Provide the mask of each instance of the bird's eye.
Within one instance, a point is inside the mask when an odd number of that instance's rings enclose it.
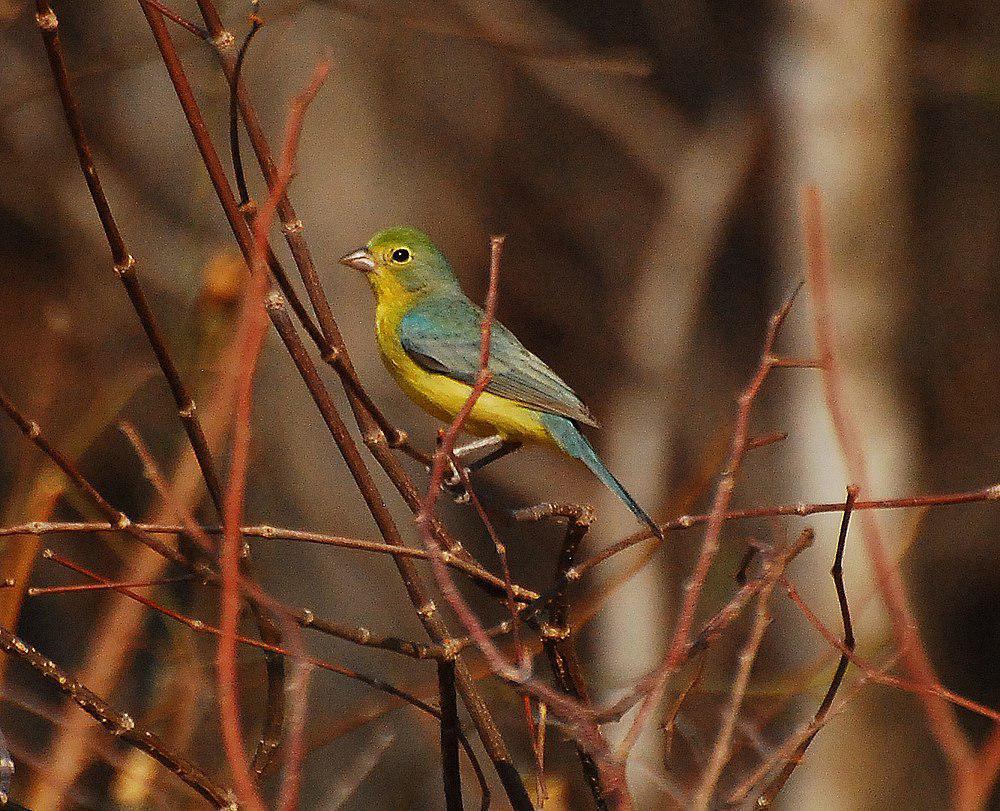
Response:
[[[398,248],[392,252],[391,258],[395,262],[401,264],[408,262],[411,258],[411,254],[409,250],[405,248]]]

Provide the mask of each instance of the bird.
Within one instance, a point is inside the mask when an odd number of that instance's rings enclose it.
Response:
[[[397,226],[378,231],[365,245],[341,257],[341,264],[365,274],[375,298],[375,334],[381,360],[400,388],[415,404],[442,421],[451,423],[465,404],[480,372],[483,311],[464,294],[450,263],[427,234],[413,227]],[[492,322],[488,368],[493,376],[461,427],[479,439],[453,449],[460,460],[481,451],[486,454],[465,467],[475,471],[528,443],[548,446],[584,463],[602,484],[612,491],[645,526],[662,540],[662,530],[604,464],[581,430],[581,426],[599,427],[592,414],[569,386],[500,322]]]

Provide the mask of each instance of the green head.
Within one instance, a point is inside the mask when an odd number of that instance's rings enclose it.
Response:
[[[341,264],[365,273],[377,298],[402,295],[406,296],[419,295],[436,290],[457,286],[458,282],[450,265],[444,256],[425,233],[417,229],[408,227],[393,227],[381,231],[374,235],[365,246],[348,254],[340,259]]]

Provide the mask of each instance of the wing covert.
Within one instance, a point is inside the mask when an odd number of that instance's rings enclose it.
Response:
[[[403,348],[416,363],[428,371],[445,375],[472,386],[478,374],[483,311],[463,296],[430,297],[414,306],[400,322],[400,337]],[[496,321],[491,329],[490,366],[493,378],[485,391],[519,402],[541,411],[561,415],[582,423],[597,426],[596,422],[586,407],[567,384],[540,359],[524,347],[510,331]]]

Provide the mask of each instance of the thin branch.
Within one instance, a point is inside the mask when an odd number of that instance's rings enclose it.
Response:
[[[48,595],[59,595],[73,593],[114,590],[117,586],[130,589],[150,587],[156,587],[186,582],[190,582],[195,579],[195,575],[183,575],[176,577],[170,577],[141,581],[117,581],[106,584],[91,583],[61,586],[39,587],[32,587],[26,590],[27,596],[34,597]]]
[[[846,504],[838,538],[838,542],[831,574],[834,581],[841,613],[844,636],[842,641],[846,651],[841,653],[840,659],[830,684],[813,719],[816,729],[812,734],[805,738],[786,763],[777,777],[769,783],[758,799],[757,803],[758,807],[770,806],[804,756],[807,749],[825,721],[828,713],[845,675],[850,661],[850,655],[855,651],[855,642],[849,604],[843,578],[843,559],[853,506],[859,492],[857,487],[850,486],[847,490]]]
[[[1000,722],[1000,710],[991,708],[960,695],[938,684],[927,685],[911,679],[880,673],[878,669],[847,647],[816,615],[805,602],[795,587],[786,577],[782,577],[781,583],[788,596],[808,621],[832,647],[843,654],[847,654],[852,664],[862,670],[870,680],[882,685],[892,687],[918,696],[929,696],[950,705],[966,709],[994,722]]]
[[[750,412],[757,396],[773,369],[777,367],[774,346],[782,326],[794,303],[800,284],[771,318],[760,362],[756,374],[740,396],[735,428],[728,460],[722,476],[717,486],[712,508],[695,568],[688,582],[675,630],[664,661],[650,674],[642,679],[647,691],[636,717],[618,750],[619,758],[625,759],[653,710],[660,702],[671,674],[675,673],[689,644],[696,612],[704,585],[719,548],[725,513],[729,508],[740,468],[748,450]]]
[[[569,610],[564,587],[553,592],[547,601],[548,623],[541,626],[542,643],[557,687],[565,694],[585,704],[591,703],[591,696],[577,654],[569,623]],[[577,552],[595,517],[592,508],[580,505],[547,503],[516,511],[515,518],[521,521],[535,521],[551,517],[566,517],[567,525],[557,564],[554,578],[557,583],[565,581],[565,575],[574,565]],[[577,743],[575,747],[584,777],[599,811],[609,808],[609,802],[617,802],[615,796],[625,784],[624,771],[619,776],[621,783],[605,786],[601,770],[590,753]]]
[[[970,491],[877,500],[859,500],[854,505],[854,512],[863,511],[951,506],[1000,500],[1000,483]],[[825,513],[842,513],[847,503],[839,502],[800,503],[762,506],[724,512],[721,517],[724,522],[758,518],[792,516],[802,517]],[[656,547],[662,542],[647,531],[640,530],[617,543],[611,545],[575,567],[572,573],[582,576],[610,558],[637,545],[652,542]],[[677,531],[709,523],[712,514],[695,514],[680,516],[659,526],[666,532]]]
[[[268,281],[266,266],[267,240],[277,201],[290,181],[305,111],[329,73],[329,64],[321,63],[316,69],[308,86],[294,101],[287,120],[279,181],[254,222],[254,242],[250,259],[251,277],[240,327],[234,343],[240,350],[230,477],[223,504],[224,532],[220,558],[222,574],[220,621],[222,632],[217,656],[220,720],[227,757],[240,799],[251,808],[264,808],[244,752],[236,677],[236,632],[239,616],[239,563],[241,546],[239,528],[243,510],[248,469],[255,371],[267,329],[267,316],[262,304]]]
[[[234,77],[230,84],[229,117],[230,152],[233,165],[234,177],[239,194],[239,203],[241,207],[246,207],[251,200],[243,167],[239,136],[239,122],[237,106],[238,87],[240,86],[242,70],[250,45],[254,37],[263,25],[263,20],[254,12],[250,18],[251,26],[244,38],[237,55],[234,66]]]
[[[728,702],[724,710],[722,725],[716,737],[712,752],[691,804],[693,808],[708,810],[710,806],[720,777],[730,757],[733,736],[748,687],[751,673],[762,643],[764,635],[771,622],[769,607],[771,596],[782,570],[775,570],[764,582],[757,598],[757,606],[751,631],[739,656],[739,663]]]
[[[940,685],[917,629],[900,575],[887,554],[878,524],[869,512],[861,515],[862,535],[874,572],[875,580],[887,608],[902,655],[902,661],[915,682],[922,686],[919,694],[931,732],[947,760],[956,786],[966,778],[972,764],[973,753],[951,707],[930,689]],[[821,374],[826,403],[851,479],[863,493],[871,491],[860,432],[846,405],[842,373],[836,349],[837,341],[830,290],[830,262],[818,188],[808,187],[804,200],[804,222],[808,276],[813,305],[814,336],[822,364]]]
[[[79,111],[79,107],[71,87],[58,31],[58,20],[47,0],[36,0],[36,21],[41,32],[51,70],[62,106],[65,119],[76,150],[79,164],[104,231],[112,256],[115,273],[121,281],[133,306],[173,397],[175,406],[190,442],[216,510],[220,511],[222,489],[205,435],[197,416],[195,403],[183,382],[167,347],[158,323],[149,305],[139,280],[136,262],[128,250],[100,180]]]
[[[240,527],[242,537],[271,541],[291,541],[333,546],[372,553],[394,555],[427,560],[430,554],[427,550],[314,532],[267,525],[254,525]],[[0,528],[0,537],[27,535],[33,536],[60,533],[116,532],[120,529],[107,522],[92,521],[78,522],[61,522],[34,521]],[[502,597],[505,587],[504,581],[476,564],[445,554],[445,565],[467,576],[494,594]],[[183,533],[188,527],[182,524],[171,524],[135,522],[135,526],[144,532],[155,535],[175,535]],[[512,587],[517,600],[523,602],[537,600],[539,594],[516,583]],[[220,535],[225,531],[221,526],[198,524],[193,528],[206,535]]]
[[[782,745],[763,763],[758,767],[730,792],[724,807],[731,808],[740,806],[745,802],[755,786],[759,785],[779,764],[785,763],[804,740],[813,735],[822,727],[814,719],[803,728],[790,735]],[[869,678],[869,674],[864,674],[854,682],[849,693],[833,706],[827,714],[827,721],[838,714],[854,701],[867,685]],[[878,668],[876,672],[884,674],[894,666],[898,656],[898,652]]]
[[[158,0],[148,0],[151,6],[155,8],[165,17],[180,26],[200,39],[204,41],[210,41],[211,38],[207,30],[191,21]]]
[[[459,724],[457,712],[455,681],[455,667],[453,661],[443,661],[438,663],[437,667],[441,715],[440,736],[444,790],[447,811],[462,811],[463,806],[458,748],[458,736]]]
[[[307,718],[309,680],[313,667],[307,660],[302,650],[296,650],[292,675],[288,685],[288,691],[292,698],[289,718],[287,740],[285,747],[281,786],[277,806],[280,811],[294,811],[298,808],[301,783],[301,770],[305,754],[304,739],[304,729]],[[456,760],[458,756],[458,742],[456,736]]]
[[[116,709],[60,668],[36,649],[23,641],[7,628],[0,626],[0,648],[25,662],[97,721],[114,736],[150,755],[217,808],[235,811],[236,806],[232,791],[219,786],[195,764],[178,754],[171,752],[155,734],[138,726],[132,717]]]

